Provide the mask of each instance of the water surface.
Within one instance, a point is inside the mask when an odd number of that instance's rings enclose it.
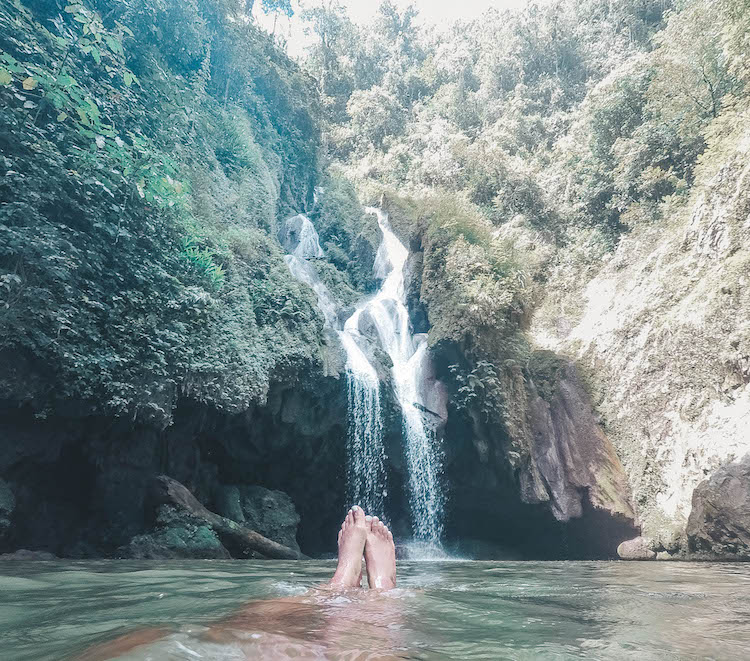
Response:
[[[56,661],[74,657],[89,646],[144,627],[166,626],[166,638],[117,658],[131,661],[217,659],[522,659],[747,659],[750,648],[750,565],[724,564],[593,562],[408,562],[399,564],[400,588],[385,595],[363,590],[341,596],[308,591],[331,576],[333,562],[225,561],[153,562],[99,561],[95,562],[6,563],[0,567],[0,658],[4,661]],[[211,625],[235,614],[234,619],[218,629]],[[246,602],[257,602],[237,618]]]

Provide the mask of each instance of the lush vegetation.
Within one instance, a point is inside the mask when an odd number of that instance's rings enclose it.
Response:
[[[569,240],[571,229],[595,227],[610,246],[628,227],[659,219],[661,202],[684,194],[693,181],[697,158],[706,148],[706,129],[721,114],[743,102],[747,67],[748,4],[743,0],[686,0],[672,4],[665,0],[615,1],[532,3],[520,12],[490,11],[474,23],[458,23],[446,35],[419,28],[414,8],[399,12],[392,2],[383,2],[374,26],[362,29],[350,22],[341,6],[334,2],[305,15],[319,38],[306,63],[317,79],[329,119],[327,142],[332,157],[346,164],[346,171],[369,191],[375,183],[419,195],[427,191],[447,191],[471,201],[496,226],[522,213],[533,226],[552,231],[559,241]]]
[[[284,55],[279,39],[260,30],[249,16],[255,3],[244,0],[1,0],[0,39],[0,355],[7,368],[0,377],[0,398],[37,400],[40,415],[57,402],[83,401],[104,410],[167,423],[176,399],[186,394],[234,411],[265,398],[272,378],[292,378],[299,366],[317,362],[322,324],[312,293],[289,276],[276,236],[279,220],[307,208],[319,231],[326,258],[315,265],[322,278],[348,305],[374,286],[371,268],[379,236],[373,217],[364,214],[359,200],[377,201],[385,191],[397,230],[421,256],[420,296],[429,314],[433,347],[452,342],[472,358],[464,376],[530,353],[521,333],[540,283],[573,279],[613,248],[625,233],[644,224],[665,223],[684,202],[705,161],[720,158],[720,145],[746,122],[750,5],[747,0],[597,0],[532,3],[518,12],[491,11],[475,22],[459,23],[445,34],[419,26],[416,11],[382,2],[375,26],[356,27],[336,1],[308,5],[300,15],[317,38],[301,67]],[[289,0],[263,0],[261,8],[278,16],[293,13]]]
[[[401,11],[389,0],[382,2],[374,25],[363,28],[353,24],[335,0],[302,14],[317,39],[304,63],[318,82],[326,117],[325,143],[329,157],[373,201],[385,191],[393,222],[415,249],[423,251],[420,297],[429,314],[431,344],[452,360],[463,357],[451,372],[458,400],[472,401],[487,414],[504,410],[501,368],[506,360],[525,366],[526,377],[541,380],[548,371],[533,369],[536,359],[522,333],[540,293],[579,287],[627,233],[645,225],[667,224],[684,209],[697,178],[714,174],[705,162],[721,162],[723,149],[747,123],[750,15],[748,0],[604,0],[533,2],[518,12],[489,11],[478,21],[457,23],[445,34],[421,26],[414,8]]]
[[[3,357],[2,395],[15,399],[36,399],[39,416],[59,402],[80,401],[97,409],[167,424],[177,397],[186,394],[234,411],[265,398],[272,375],[279,377],[295,363],[315,361],[322,322],[310,292],[291,278],[274,235],[278,219],[304,207],[318,178],[319,110],[314,82],[278,49],[271,39],[246,19],[244,2],[183,0],[70,2],[4,0],[0,9],[0,157],[4,166],[0,184],[0,352]]]

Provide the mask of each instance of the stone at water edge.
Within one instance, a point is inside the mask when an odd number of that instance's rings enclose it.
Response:
[[[692,508],[687,527],[687,534],[690,552],[709,553],[719,558],[750,560],[750,453],[741,460],[724,465],[717,470],[706,480],[700,483],[693,492]]]
[[[45,551],[33,551],[25,549],[20,549],[12,553],[8,553],[0,555],[0,561],[52,561],[60,559],[53,554]]]
[[[300,517],[290,496],[284,492],[253,485],[227,485],[219,488],[217,494],[217,511],[224,516],[249,527],[272,540],[296,550],[300,550],[296,538]]]
[[[133,559],[229,559],[231,556],[214,531],[202,520],[186,512],[182,512],[169,505],[163,505],[158,508],[155,530],[133,537],[127,546],[121,548],[119,552],[122,557]]]
[[[649,541],[645,538],[641,536],[623,542],[618,546],[617,551],[618,556],[624,560],[651,560],[656,558],[656,554],[649,546]]]

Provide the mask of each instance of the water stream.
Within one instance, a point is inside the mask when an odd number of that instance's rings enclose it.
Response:
[[[425,335],[412,334],[405,297],[404,270],[409,252],[393,232],[386,214],[379,209],[368,207],[367,212],[376,214],[383,237],[375,263],[375,276],[383,282],[377,293],[360,304],[342,327],[337,317],[338,305],[335,298],[318,276],[308,259],[321,257],[323,253],[313,223],[302,214],[288,221],[286,233],[292,232],[297,244],[285,258],[293,275],[313,289],[327,324],[337,332],[346,353],[349,419],[347,480],[349,501],[387,518],[383,508],[387,491],[380,384],[377,372],[363,349],[372,339],[362,332],[363,323],[375,329],[378,342],[391,359],[394,391],[402,413],[404,448],[408,478],[409,501],[414,539],[431,546],[438,547],[443,528],[444,495],[441,483],[442,455],[435,437],[424,422],[421,380],[429,357]]]

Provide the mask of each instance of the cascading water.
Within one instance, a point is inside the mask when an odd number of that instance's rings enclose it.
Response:
[[[420,405],[419,379],[428,356],[425,335],[415,336],[411,333],[408,313],[405,303],[404,268],[409,252],[392,231],[386,214],[377,208],[368,208],[367,212],[376,214],[383,237],[377,256],[375,266],[376,275],[384,281],[375,296],[362,304],[344,325],[345,331],[356,332],[363,314],[367,314],[373,321],[383,348],[391,358],[395,393],[402,412],[405,453],[408,474],[409,500],[414,534],[416,539],[438,545],[443,529],[444,496],[441,483],[442,465],[442,454],[434,438],[425,425]]]
[[[384,501],[386,494],[385,455],[383,437],[379,379],[375,370],[357,344],[352,333],[345,331],[339,331],[339,336],[347,355],[346,368],[348,392],[348,400],[347,479],[349,503],[358,504],[368,512],[372,512],[387,520],[384,510]]]
[[[375,327],[380,343],[391,359],[394,389],[402,414],[410,508],[415,539],[438,548],[443,528],[444,497],[441,483],[442,454],[433,435],[424,423],[423,412],[425,405],[421,384],[429,362],[425,335],[412,335],[405,301],[404,272],[408,251],[392,231],[386,215],[380,209],[368,208],[367,212],[376,214],[383,237],[375,262],[375,274],[382,282],[381,290],[361,304],[340,329],[337,302],[307,259],[322,256],[318,236],[312,223],[303,214],[289,220],[280,239],[289,252],[286,259],[292,274],[315,291],[327,324],[336,331],[346,352],[349,421],[347,482],[350,502],[360,504],[365,510],[383,515],[386,482],[380,389],[377,373],[359,345],[365,341],[360,331],[360,321],[366,315]]]
[[[290,252],[284,257],[293,276],[313,289],[317,295],[318,305],[328,326],[337,332],[347,357],[345,364],[348,398],[347,473],[347,497],[350,504],[358,504],[366,510],[384,517],[384,499],[386,495],[385,453],[383,441],[380,387],[378,375],[357,343],[362,339],[357,329],[339,329],[338,312],[339,306],[330,291],[320,279],[315,269],[307,260],[323,256],[318,235],[311,221],[305,215],[300,215],[288,220],[280,239]]]

